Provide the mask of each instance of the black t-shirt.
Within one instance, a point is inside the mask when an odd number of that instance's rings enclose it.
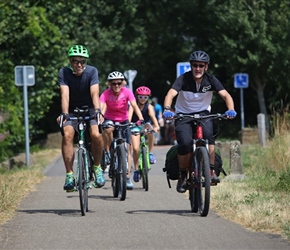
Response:
[[[79,76],[75,75],[69,67],[64,67],[60,69],[59,73],[58,84],[61,85],[67,85],[69,88],[69,112],[73,112],[74,108],[81,107],[86,105],[90,108],[94,108],[93,104],[90,91],[90,87],[95,84],[99,84],[98,73],[98,69],[92,66],[87,65],[83,73]]]

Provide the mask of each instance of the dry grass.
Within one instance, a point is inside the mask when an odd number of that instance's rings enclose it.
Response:
[[[211,208],[220,215],[225,218],[235,222],[251,230],[281,235],[286,238],[290,236],[289,225],[290,227],[290,219],[289,208],[290,210],[289,195],[287,192],[269,192],[257,191],[257,189],[250,187],[246,181],[227,181],[223,180],[218,186],[211,188]]]
[[[29,192],[33,191],[36,184],[40,182],[45,178],[42,172],[44,167],[48,165],[56,156],[60,154],[60,149],[48,149],[31,154],[31,162],[35,162],[29,167],[23,166],[19,171],[19,169],[6,172],[0,175],[0,224],[2,224],[13,217],[16,209],[21,201]]]

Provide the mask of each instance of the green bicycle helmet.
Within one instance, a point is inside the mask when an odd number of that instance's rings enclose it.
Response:
[[[69,49],[68,53],[68,57],[79,56],[87,58],[89,58],[89,54],[87,48],[81,45],[74,45]]]

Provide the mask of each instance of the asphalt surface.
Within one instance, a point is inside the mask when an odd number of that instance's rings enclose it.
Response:
[[[145,192],[141,187],[141,182],[135,183],[135,189],[127,192],[127,197],[125,202],[113,197],[110,180],[106,174],[107,181],[104,188],[89,190],[89,211],[85,216],[81,216],[78,193],[67,193],[63,191],[64,177],[64,166],[61,158],[54,160],[51,165],[47,167],[45,173],[47,177],[41,184],[37,185],[36,190],[28,195],[20,205],[14,218],[0,227],[0,249],[144,249],[273,249],[290,249],[290,243],[277,236],[249,231],[236,224],[222,218],[211,210],[206,218],[190,212],[190,206],[188,198],[183,194],[176,193],[176,183],[172,181],[172,189],[168,188],[166,178],[162,170],[168,146],[157,146],[154,151],[156,155],[157,162],[149,173],[149,191]]]

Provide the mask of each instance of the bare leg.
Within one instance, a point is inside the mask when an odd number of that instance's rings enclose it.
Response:
[[[132,143],[133,159],[134,166],[135,170],[138,170],[139,168],[139,158],[140,142],[140,135],[132,135],[131,138]]]
[[[106,128],[105,130],[104,128],[102,135],[103,139],[104,147],[107,151],[109,151],[111,143],[113,139],[113,132],[114,128]]]
[[[210,164],[213,165],[214,165],[215,159],[215,145],[209,145],[209,149],[210,159]]]
[[[153,149],[154,145],[154,134],[150,133],[151,134],[147,134],[148,142],[148,146],[150,154],[151,153]]]
[[[102,155],[102,151],[104,146],[102,135],[100,134],[98,129],[98,125],[94,125],[90,127],[91,145],[91,150],[94,160],[94,165],[99,166],[100,164],[101,159]]]
[[[62,139],[62,153],[64,164],[66,169],[66,173],[74,172],[73,171],[74,153],[73,139],[74,137],[75,131],[73,127],[71,126],[65,126],[64,128],[63,126],[64,135]]]
[[[190,166],[190,162],[191,156],[189,152],[188,154],[184,155],[178,155],[179,164],[179,168],[182,169],[186,169]]]
[[[131,169],[132,163],[132,159],[130,151],[131,153],[131,145],[127,143],[127,148],[128,152],[127,150],[128,154],[128,171],[127,176],[130,176]]]

